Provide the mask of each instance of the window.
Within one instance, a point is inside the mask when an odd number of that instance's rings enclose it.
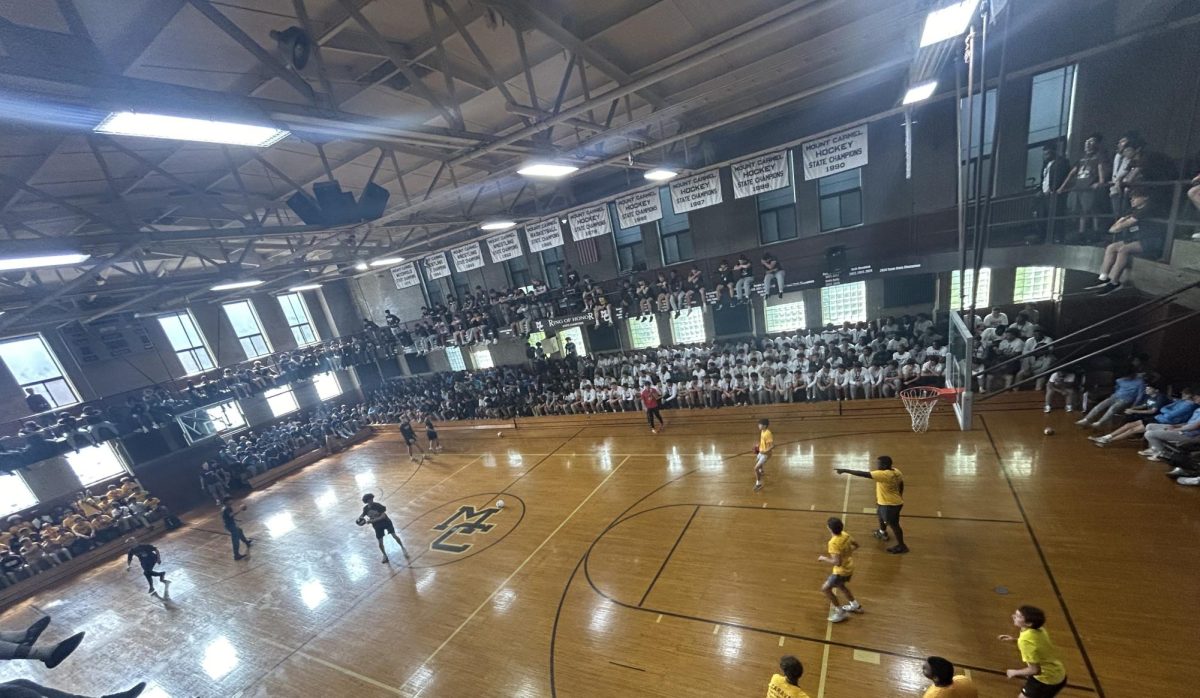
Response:
[[[40,334],[20,337],[0,341],[0,358],[21,388],[22,394],[26,389],[33,388],[34,392],[43,396],[54,409],[80,402],[78,394],[65,376],[61,366]]]
[[[120,457],[111,443],[103,442],[99,446],[86,448],[77,453],[68,453],[65,457],[82,486],[87,487],[101,481],[128,473]]]
[[[768,244],[796,238],[798,234],[796,215],[794,182],[789,179],[789,186],[760,194],[755,197],[758,211],[760,240],[761,244]],[[791,152],[788,156],[790,165]]]
[[[806,327],[805,307],[802,300],[765,306],[765,334],[771,334],[794,331]]]
[[[527,340],[527,345],[531,347],[535,347],[545,339],[546,335],[545,331],[536,331],[530,333]]]
[[[222,306],[239,341],[247,360],[263,356],[271,352],[271,348],[263,332],[261,323],[249,299],[224,304]]]
[[[996,89],[992,88],[986,92],[986,116],[984,120],[984,136],[981,144],[979,134],[983,97],[980,93],[973,94],[969,106],[965,98],[960,99],[960,129],[963,134],[964,146],[960,151],[960,158],[967,168],[968,198],[975,198],[975,187],[976,167],[983,167],[983,191],[990,191],[990,165],[994,142],[996,114]],[[971,131],[968,138],[967,108],[973,109]],[[971,149],[969,155],[964,145],[969,139]]]
[[[1035,188],[1040,186],[1043,167],[1042,148],[1047,145],[1055,145],[1061,155],[1070,132],[1073,108],[1075,85],[1075,65],[1069,65],[1036,75],[1032,79],[1027,145],[1026,186]]]
[[[818,179],[818,190],[821,231],[825,232],[859,225],[863,223],[862,209],[861,174],[860,168],[827,176]]]
[[[532,280],[532,276],[527,256],[523,255],[503,262],[507,271],[511,287],[525,287],[530,285]]]
[[[315,330],[305,302],[302,295],[298,292],[279,295],[278,299],[294,339],[298,346],[305,346],[319,341],[319,337]]]
[[[646,260],[641,225],[636,225],[630,228],[616,228],[614,236],[617,251],[618,269],[623,272],[642,270],[646,269]],[[615,210],[615,204],[609,203],[609,217],[619,225],[619,219]]]
[[[856,282],[821,288],[822,319],[824,323],[837,325],[846,322],[861,322],[867,320],[865,282]]]
[[[451,370],[456,371],[465,371],[466,367],[462,352],[460,348],[456,346],[449,346],[445,348],[445,353]]]
[[[340,396],[344,392],[336,375],[332,372],[318,374],[313,379],[313,385],[315,386],[319,400],[323,401]]]
[[[265,390],[264,395],[274,417],[280,417],[290,413],[296,411],[299,407],[294,395],[293,390],[289,384],[281,387]]]
[[[16,512],[35,506],[39,502],[21,476],[15,472],[0,474],[0,516],[5,517]]]
[[[702,312],[684,313],[678,317],[672,317],[670,321],[673,344],[701,344],[707,342],[704,317]]]
[[[957,311],[974,306],[978,308],[987,308],[990,304],[990,279],[991,269],[984,267],[979,270],[979,282],[977,286],[973,283],[974,279],[974,270],[970,269],[966,270],[967,287],[965,299],[961,297],[962,291],[960,284],[960,273],[958,269],[951,272],[951,291],[950,306],[951,310]],[[977,294],[974,304],[972,302],[973,294]],[[959,302],[965,303],[965,308]]]
[[[184,413],[177,414],[176,419],[189,443],[193,443],[215,435],[237,430],[246,426],[245,418],[236,400],[230,400],[211,406],[198,408]]]
[[[1013,298],[1014,303],[1028,303],[1052,299],[1060,295],[1062,291],[1064,274],[1062,269],[1053,267],[1017,267],[1015,275]]]
[[[661,346],[657,321],[653,319],[648,322],[641,322],[634,318],[626,319],[628,327],[632,348],[636,349],[653,348]]]
[[[473,367],[477,370],[488,369],[494,367],[494,362],[490,350],[486,347],[479,347],[471,350],[471,359]]]
[[[562,356],[566,356],[566,345],[568,338],[572,341],[576,348],[576,354],[581,357],[589,355],[584,341],[583,332],[579,325],[562,330],[557,334]]]
[[[558,246],[553,248],[541,251],[540,254],[545,274],[545,282],[550,289],[556,289],[563,287],[563,280],[562,276],[565,261],[563,254],[563,246]]]
[[[183,310],[177,312],[159,316],[158,320],[181,364],[186,375],[196,374],[214,367],[210,352],[189,310]]]
[[[663,216],[658,222],[658,226],[663,263],[667,265],[689,260],[693,258],[693,247],[688,214],[675,214],[671,203],[669,186],[658,189]]]

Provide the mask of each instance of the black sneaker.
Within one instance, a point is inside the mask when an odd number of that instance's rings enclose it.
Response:
[[[909,552],[909,548],[905,545],[897,545],[890,548],[886,548],[886,552],[892,554],[904,554]]]
[[[1097,290],[1105,288],[1110,284],[1110,280],[1104,279],[1106,280],[1098,280],[1095,284],[1084,287],[1084,290]]]
[[[1122,286],[1119,282],[1117,283],[1110,282],[1101,290],[1096,294],[1099,296],[1106,296],[1116,292],[1120,290]]]

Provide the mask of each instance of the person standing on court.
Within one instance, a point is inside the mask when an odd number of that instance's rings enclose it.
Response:
[[[827,555],[818,556],[818,561],[833,565],[832,572],[820,589],[829,600],[831,605],[829,622],[838,623],[847,619],[850,613],[862,613],[862,608],[848,587],[854,568],[852,554],[859,546],[844,529],[844,522],[836,517],[830,517],[826,522],[831,537],[827,545]],[[840,604],[837,593],[839,588],[848,602],[844,605]]]
[[[357,522],[360,526],[370,522],[374,530],[380,551],[383,555],[382,563],[388,563],[389,561],[384,544],[385,535],[390,534],[400,546],[405,559],[410,558],[402,541],[397,534],[393,523],[386,512],[386,507],[382,504],[374,501],[374,494],[368,493],[362,496],[363,510]]]
[[[888,455],[878,456],[874,469],[866,471],[838,468],[835,472],[874,480],[876,488],[877,514],[879,522],[879,529],[873,533],[876,538],[885,541],[889,539],[888,528],[890,527],[896,538],[897,544],[885,550],[892,554],[903,554],[909,552],[900,523],[900,513],[903,506],[904,483],[902,473],[893,467],[893,461]]]
[[[774,674],[769,683],[766,698],[809,698],[808,694],[799,687],[798,683],[804,672],[803,666],[799,659],[792,655],[788,655],[781,658],[779,663],[780,673]]]
[[[756,454],[755,473],[756,480],[754,488],[754,492],[763,488],[762,480],[764,476],[764,466],[771,454],[774,446],[773,438],[773,434],[769,428],[769,421],[767,418],[759,419],[758,426],[760,433],[759,443],[754,449]]]
[[[127,570],[129,569],[133,558],[137,557],[143,570],[143,574],[149,585],[149,593],[155,593],[154,578],[158,577],[166,588],[170,583],[163,572],[154,570],[155,566],[161,564],[161,557],[157,548],[151,544],[145,543],[137,544],[135,539],[130,538],[127,542],[136,544],[127,552]]]
[[[1010,669],[1005,672],[1009,679],[1024,678],[1025,684],[1020,695],[1026,698],[1053,698],[1060,693],[1067,683],[1067,675],[1059,653],[1044,627],[1046,618],[1044,611],[1036,607],[1023,605],[1012,614],[1012,623],[1021,632],[1015,637],[1006,634],[998,636],[1001,641],[1016,642],[1022,659],[1026,666],[1021,669]]]
[[[653,433],[657,434],[659,429],[665,428],[665,424],[661,416],[659,406],[661,397],[661,393],[650,382],[644,382],[640,395],[646,414],[647,421]],[[655,418],[658,421],[659,427],[655,429]]]
[[[933,683],[927,689],[921,698],[978,698],[978,692],[972,679],[963,675],[954,676],[954,665],[946,659],[938,656],[930,656],[924,663],[922,669],[923,675]]]
[[[235,511],[231,498],[227,496],[222,501],[223,506],[221,515],[224,527],[230,533],[235,562],[246,557],[240,553],[240,544],[245,542],[248,552],[254,540],[246,538],[236,519],[236,514],[246,511],[245,505]]]

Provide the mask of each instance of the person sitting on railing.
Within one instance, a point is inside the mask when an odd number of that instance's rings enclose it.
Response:
[[[83,423],[68,412],[62,412],[54,426],[56,434],[65,440],[72,448],[75,453],[79,453],[81,440],[94,447],[99,445]]]
[[[753,266],[749,258],[744,254],[740,254],[733,267],[733,271],[735,279],[735,291],[738,302],[744,304],[749,302],[753,284]]]
[[[770,297],[772,282],[774,281],[777,288],[779,298],[783,298],[785,279],[785,272],[781,264],[776,257],[768,252],[764,252],[761,259],[761,262],[765,270],[763,281],[763,293],[764,297]]]
[[[116,425],[107,419],[103,411],[98,407],[90,405],[84,407],[81,414],[82,419],[93,438],[97,441],[103,441],[111,438],[115,438],[120,435]],[[104,436],[107,431],[108,437]]]
[[[1086,288],[1098,291],[1098,295],[1105,296],[1118,291],[1122,286],[1121,278],[1130,265],[1134,256],[1139,255],[1149,259],[1158,259],[1163,253],[1165,227],[1161,221],[1162,212],[1146,191],[1138,189],[1131,192],[1131,211],[1111,225],[1109,232],[1115,236],[1114,241],[1107,246],[1097,283]]]
[[[1086,240],[1089,236],[1089,226],[1091,234],[1098,232],[1101,209],[1100,204],[1101,191],[1107,188],[1110,177],[1110,165],[1101,149],[1103,134],[1093,133],[1084,141],[1084,154],[1071,170],[1057,193],[1069,192],[1067,205],[1070,212],[1079,216],[1078,230],[1080,238]]]

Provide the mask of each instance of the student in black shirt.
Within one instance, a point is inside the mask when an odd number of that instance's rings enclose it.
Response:
[[[246,507],[244,506],[237,510],[233,509],[232,500],[229,496],[223,499],[223,507],[221,515],[224,528],[230,533],[234,556],[234,560],[242,560],[245,556],[240,553],[240,544],[245,543],[248,551],[254,541],[245,537],[243,530],[239,527],[235,517],[237,513],[245,512]]]
[[[149,585],[149,593],[155,593],[154,578],[158,577],[166,588],[170,583],[166,578],[164,572],[154,570],[155,566],[161,564],[161,559],[158,549],[153,545],[146,543],[134,545],[127,553],[127,570],[130,568],[133,557],[137,557],[141,565],[145,577]],[[129,542],[135,542],[131,538]]]
[[[399,423],[399,429],[407,447],[410,458],[414,462],[418,460],[415,456],[413,450],[414,446],[422,451],[423,457],[425,453],[424,449],[418,444],[416,435],[409,420],[407,415],[402,417]]]
[[[51,406],[46,397],[38,393],[32,388],[25,388],[26,394],[25,401],[32,414],[35,414],[50,411]]]
[[[439,452],[442,450],[438,433],[433,423],[432,417],[426,414],[424,421],[428,443],[428,447],[430,451]]]
[[[384,536],[390,534],[399,545],[405,558],[410,558],[402,541],[397,534],[390,518],[386,513],[386,507],[380,503],[374,501],[374,494],[367,493],[363,495],[362,500],[364,504],[361,515],[356,522],[360,526],[370,523],[374,530],[380,551],[383,555],[382,563],[388,564],[389,560],[384,545]]]

